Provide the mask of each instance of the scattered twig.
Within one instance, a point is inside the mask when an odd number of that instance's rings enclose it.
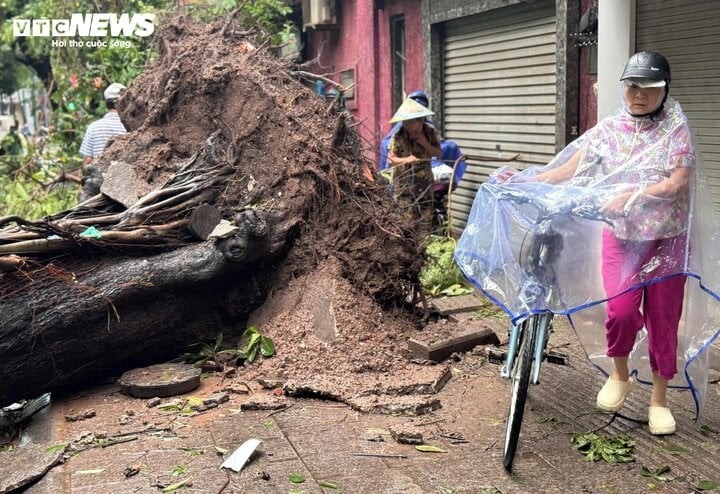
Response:
[[[172,428],[167,427],[163,428],[149,428],[138,430],[121,433],[115,434],[109,437],[115,438],[140,434],[146,433],[167,432],[172,431]]]
[[[392,458],[399,458],[404,459],[409,457],[407,455],[397,454],[385,454],[363,453],[351,453],[351,456],[366,457]]]
[[[227,487],[229,484],[231,480],[231,478],[229,472],[225,471],[227,478],[223,485],[220,488],[217,493],[217,494],[221,494]]]
[[[330,85],[337,88],[343,94],[347,89],[341,84],[326,77],[320,75],[305,71],[297,70],[299,71],[291,71],[291,74],[308,79],[315,80],[319,80],[326,84]]]
[[[286,411],[296,405],[293,403],[288,405],[283,408],[269,412],[266,416],[266,418],[279,413]]]

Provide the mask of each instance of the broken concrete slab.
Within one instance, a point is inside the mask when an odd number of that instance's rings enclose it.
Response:
[[[73,422],[88,419],[96,416],[96,411],[88,409],[84,411],[76,413],[74,410],[72,410],[64,416],[65,420],[69,422]]]
[[[200,385],[201,369],[189,364],[175,363],[165,363],[142,368],[133,369],[123,374],[118,380],[122,393],[138,398],[144,398],[165,397],[183,394],[193,390]]]
[[[134,167],[127,163],[120,161],[111,161],[106,171],[103,172],[103,182],[100,188],[101,192],[116,201],[120,203],[127,208],[135,204],[139,198],[162,186],[162,183],[149,184],[145,181],[138,178],[134,171]]]
[[[466,352],[479,345],[497,345],[501,342],[495,332],[481,321],[468,321],[461,324],[451,323],[430,325],[422,331],[416,332],[408,342],[408,347],[415,358],[440,362],[456,352]]]
[[[240,404],[240,408],[242,411],[257,410],[280,410],[289,407],[290,404],[286,398],[272,395],[254,395],[246,401]]]
[[[61,445],[53,445],[52,414],[50,407],[46,407],[34,415],[28,428],[24,430],[16,448],[10,451],[0,453],[0,461],[3,473],[0,477],[0,494],[14,492],[29,485],[45,475],[51,468],[62,461],[66,449]]]
[[[392,380],[385,380],[374,385],[358,390],[355,396],[385,395],[392,396],[417,395],[426,395],[438,393],[450,379],[452,375],[450,365],[434,366],[417,366],[413,365],[404,369],[400,369],[393,373]]]
[[[389,429],[392,437],[397,443],[406,444],[418,445],[423,444],[424,440],[422,430],[414,424],[405,423],[407,424],[403,424],[391,425]]]
[[[287,381],[287,378],[277,377],[271,377],[265,376],[267,377],[262,377],[257,379],[258,383],[265,389],[271,390],[278,388],[282,388]]]
[[[473,294],[448,297],[434,298],[429,300],[430,304],[440,315],[445,316],[456,313],[463,312],[470,312],[475,311],[483,307],[482,301]]]
[[[468,311],[464,312],[460,312],[449,314],[447,317],[449,322],[458,323],[464,323],[471,320],[476,317],[475,311]]]
[[[229,401],[229,396],[227,392],[218,392],[213,394],[203,399],[203,405],[212,405],[210,404],[218,405]]]
[[[392,415],[398,415],[419,416],[441,408],[441,404],[439,398],[432,396],[382,396],[359,396],[348,399],[346,403],[353,409],[359,412]]]
[[[289,380],[284,384],[282,388],[286,396],[326,399],[334,401],[345,401],[347,391],[342,383],[336,383],[333,379],[326,376],[317,376],[311,379],[301,381],[297,380]]]
[[[347,402],[349,397],[356,397],[386,395],[390,397],[398,396],[436,394],[441,390],[451,377],[450,367],[445,365],[435,366],[408,365],[393,372],[391,380],[386,373],[367,374],[350,384],[345,379],[329,375],[317,375],[311,378],[302,380],[296,379],[289,379],[282,388],[287,396],[302,398],[315,398],[343,402]]]

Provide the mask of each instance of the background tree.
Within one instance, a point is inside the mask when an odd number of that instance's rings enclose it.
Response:
[[[178,7],[172,0],[78,0],[71,2],[59,0],[4,0],[0,5],[0,17],[3,21],[0,37],[0,92],[10,94],[37,81],[37,105],[46,105],[50,116],[48,137],[34,144],[25,160],[19,163],[0,156],[0,216],[13,214],[33,219],[68,208],[77,202],[78,184],[65,182],[64,178],[76,179],[82,162],[79,149],[87,125],[104,114],[106,110],[102,92],[112,81],[129,85],[156,53],[153,36],[123,38],[130,43],[117,47],[52,47],[52,37],[13,37],[11,19],[67,19],[74,13],[155,13],[158,17]],[[290,0],[259,0],[249,1],[223,0],[200,0],[190,3],[178,2],[180,8],[184,8],[189,15],[207,20],[232,13],[238,17],[243,25],[256,28],[261,39],[276,44],[289,29],[288,17],[292,12]]]

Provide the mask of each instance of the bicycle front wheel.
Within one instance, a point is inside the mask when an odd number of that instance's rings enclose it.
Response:
[[[503,465],[508,472],[512,472],[512,465],[516,452],[528,390],[531,371],[537,331],[537,315],[532,315],[520,324],[520,340],[517,353],[511,374],[511,381],[512,385],[509,410],[506,427],[504,448]]]

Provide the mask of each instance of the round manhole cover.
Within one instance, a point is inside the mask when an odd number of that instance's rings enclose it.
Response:
[[[201,369],[191,365],[179,363],[166,363],[131,370],[125,373],[118,379],[121,389],[124,393],[138,398],[167,397],[186,393],[198,387],[201,379]]]

